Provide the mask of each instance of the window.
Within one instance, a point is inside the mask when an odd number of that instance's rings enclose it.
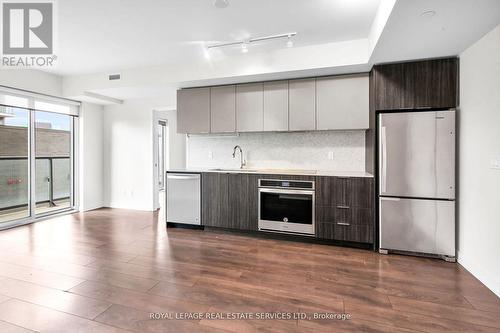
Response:
[[[38,217],[73,209],[76,205],[74,193],[75,189],[75,136],[74,129],[78,119],[78,103],[31,94],[24,96],[17,92],[10,90],[4,91],[0,87],[0,228],[17,224],[29,222]]]

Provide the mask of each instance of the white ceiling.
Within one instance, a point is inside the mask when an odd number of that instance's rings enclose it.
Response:
[[[381,0],[229,0],[230,5],[224,9],[214,8],[212,0],[59,0],[57,4],[57,30],[56,41],[57,66],[50,71],[64,75],[76,75],[101,72],[114,72],[122,69],[170,64],[203,57],[203,44],[208,43],[237,40],[254,37],[292,32],[298,33],[294,40],[296,46],[319,44],[358,39],[367,37],[378,7]],[[252,50],[259,52],[270,48],[274,50],[285,47],[286,40],[252,46]],[[236,50],[228,50],[224,52],[236,52]]]
[[[136,98],[171,95],[179,87],[349,73],[370,71],[372,64],[449,56],[456,56],[500,23],[500,0],[231,0],[227,9],[216,9],[210,0],[166,0],[162,1],[100,0],[59,0],[59,47],[56,51],[59,57],[56,72],[64,75],[64,95],[85,100],[87,92],[125,100]],[[251,45],[248,53],[242,54],[239,48],[211,51],[211,59],[204,59],[203,52],[205,42],[225,41],[294,31],[298,32],[294,48],[285,48],[285,41],[272,42],[266,45]],[[108,81],[107,74],[115,72],[123,74],[120,81]],[[429,10],[436,11],[433,17],[421,17],[422,13]]]
[[[383,32],[369,62],[376,63],[458,55],[486,33],[490,31],[500,23],[500,0],[398,0],[395,5]],[[432,16],[421,15],[428,10],[436,13]]]

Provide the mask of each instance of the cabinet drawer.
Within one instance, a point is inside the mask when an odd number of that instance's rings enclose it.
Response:
[[[351,213],[351,223],[354,225],[364,225],[373,226],[374,223],[373,218],[373,210],[370,208],[352,208]]]
[[[317,223],[316,230],[317,237],[323,239],[354,242],[371,243],[373,242],[373,227],[370,225],[348,225],[350,226],[339,225],[332,223],[323,223],[319,222],[321,223]]]
[[[338,206],[334,207],[330,206],[317,206],[316,213],[316,221],[320,223],[326,223],[342,225],[373,225],[373,217],[372,210],[367,208],[358,208],[356,207],[352,208],[345,206]]]
[[[335,239],[338,240],[355,242],[372,243],[373,241],[373,227],[370,225],[356,225],[344,226],[336,224],[334,226]]]

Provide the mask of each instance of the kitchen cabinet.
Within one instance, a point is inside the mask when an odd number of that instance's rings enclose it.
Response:
[[[264,120],[263,122],[264,126],[263,131],[288,131],[288,81],[276,81],[274,82],[265,82],[263,87],[264,91]]]
[[[316,238],[330,240],[369,243],[373,243],[373,229],[374,187],[373,178],[355,177],[345,177],[313,176],[273,174],[255,174],[212,172],[204,172],[202,176],[202,226],[258,231],[258,179],[277,179],[315,181],[315,218]]]
[[[236,132],[236,89],[234,85],[228,86],[219,86],[210,88],[210,116],[211,132],[213,133]]]
[[[202,225],[211,227],[228,228],[240,230],[257,230],[257,219],[256,215],[257,199],[257,179],[254,175],[234,173],[202,173]]]
[[[386,110],[430,108],[455,108],[458,104],[458,58],[447,58],[445,59],[438,59],[421,61],[379,65],[373,67],[373,92],[374,110]]]
[[[351,75],[320,78],[316,79],[316,106],[317,128],[319,130],[360,129],[365,129],[369,128],[369,79],[367,74],[361,75]]]
[[[373,243],[373,213],[374,183],[372,178],[359,178],[355,177],[351,178],[339,177],[316,177],[316,234],[317,238],[345,241],[369,243]]]
[[[202,194],[201,198],[202,214],[202,225],[207,226],[212,226],[229,227],[229,224],[227,210],[228,199],[227,186],[227,177],[225,174],[217,173],[202,173]]]
[[[289,80],[289,131],[316,130],[316,79],[309,79]]]
[[[244,132],[263,131],[263,122],[264,118],[263,105],[263,83],[252,83],[248,84],[236,85],[236,130],[239,132]]]
[[[275,81],[200,88],[181,89],[178,93],[178,105],[179,133],[222,133],[245,132],[278,131],[350,130],[370,128],[369,96],[373,96],[369,91],[373,85],[375,73],[371,72],[371,82],[366,74],[360,74],[315,78]],[[437,79],[432,75],[428,75],[422,84],[429,84]],[[423,96],[429,99],[435,98],[430,90]],[[380,89],[387,90],[392,94],[394,89],[386,89],[379,84]],[[419,98],[419,103],[428,104],[425,99]]]
[[[210,133],[210,88],[191,88],[189,89],[182,89],[177,91],[177,133]]]

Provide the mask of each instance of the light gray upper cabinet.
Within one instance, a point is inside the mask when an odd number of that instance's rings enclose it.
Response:
[[[210,133],[210,88],[191,88],[189,89],[182,89],[177,91],[177,133]]]
[[[263,87],[264,91],[264,118],[263,122],[264,126],[264,131],[288,131],[288,81],[276,81],[274,82],[265,82]]]
[[[263,131],[263,83],[252,83],[248,84],[236,85],[236,130],[239,132]]]
[[[278,131],[349,130],[363,130],[369,128],[369,78],[367,74],[349,75],[265,82],[198,88],[182,89],[178,91],[178,133],[222,133],[245,132]]]
[[[211,129],[211,133],[236,132],[236,96],[235,85],[229,86],[210,87],[210,95]]]
[[[350,75],[348,76],[342,76],[323,78],[317,78],[316,85],[316,106],[317,128],[319,130],[354,129],[365,129],[369,128],[369,80],[368,75]]]
[[[315,97],[316,93],[315,89],[316,79],[311,79],[289,80],[289,131],[306,130],[316,130],[316,99]]]

